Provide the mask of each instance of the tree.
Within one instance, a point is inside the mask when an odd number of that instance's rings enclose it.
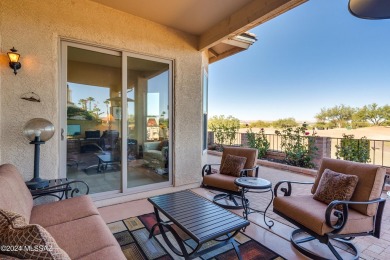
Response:
[[[384,124],[385,122],[390,120],[390,106],[386,105],[382,107],[378,106],[378,104],[374,103],[372,104],[363,106],[362,108],[358,109],[354,118],[357,121],[368,121],[374,125],[379,126]]]
[[[80,105],[81,105],[84,110],[87,110],[87,100],[85,99],[80,99],[78,103]]]
[[[86,100],[87,100],[88,103],[89,101],[89,111],[93,110],[92,109],[92,102],[96,100],[92,97],[88,97]]]
[[[217,141],[219,145],[225,144],[232,145],[236,137],[237,132],[240,127],[240,120],[229,115],[226,119],[224,115],[219,115],[221,116],[215,116],[209,119],[208,126],[214,133]]]
[[[316,118],[318,122],[328,123],[332,123],[335,127],[336,126],[340,128],[348,124],[348,121],[351,121],[353,115],[356,111],[356,109],[342,104],[342,105],[337,106],[337,105],[331,108],[322,108],[320,112],[314,117]]]
[[[294,127],[298,126],[298,124],[294,118],[287,118],[283,119],[279,119],[273,122],[272,125],[273,127],[281,129],[279,128],[282,128]]]
[[[258,121],[253,122],[252,121],[249,125],[250,128],[263,128],[268,127],[272,124],[271,123],[260,120],[256,120]]]
[[[109,116],[109,107],[110,101],[111,100],[107,99],[103,102],[106,106],[107,119]]]

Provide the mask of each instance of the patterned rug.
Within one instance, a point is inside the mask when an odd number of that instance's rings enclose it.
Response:
[[[156,222],[155,213],[151,213],[130,218],[108,224],[108,226],[120,245],[127,259],[135,260],[136,259],[156,259],[160,260],[171,259],[185,259],[178,256],[171,251],[164,241],[160,232],[159,228],[155,228],[153,239],[148,239],[149,233],[152,227]],[[247,236],[240,231],[235,237],[243,260],[254,259],[275,259],[280,260],[284,258]],[[195,259],[208,259],[223,260],[238,259],[231,243]],[[179,235],[185,241],[186,247],[190,249],[196,246],[194,241],[174,224],[172,226]],[[204,244],[200,250],[207,248],[216,244],[215,240]],[[173,235],[169,232],[166,233],[172,243],[177,246],[174,242]],[[162,220],[166,221],[162,215]]]

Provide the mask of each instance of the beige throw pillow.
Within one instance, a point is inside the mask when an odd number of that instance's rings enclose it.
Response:
[[[319,201],[323,202],[327,204],[335,200],[350,200],[352,196],[358,182],[358,176],[339,173],[332,171],[329,169],[325,169],[319,182],[318,188],[313,196],[313,198]],[[340,205],[335,208],[342,210],[342,206]]]
[[[231,155],[230,154],[226,156],[222,166],[221,165],[220,173],[223,174],[238,177],[240,177],[240,174],[243,169],[247,159],[246,157],[243,157]]]
[[[42,227],[34,224],[30,225],[27,223],[23,216],[15,213],[0,209],[0,244],[4,247],[0,253],[23,259],[61,260],[70,260],[69,256],[59,247],[53,237]]]

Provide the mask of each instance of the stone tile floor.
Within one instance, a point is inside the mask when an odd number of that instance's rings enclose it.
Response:
[[[381,196],[388,200],[384,210],[381,229],[381,237],[380,239],[370,236],[356,238],[354,242],[360,253],[361,259],[379,259],[384,260],[390,259],[390,200],[384,191]],[[259,173],[259,177],[266,179],[275,184],[279,181],[284,180],[307,181],[307,182],[314,181],[314,177],[306,175],[289,172],[260,166]],[[264,210],[268,204],[270,199],[269,193],[260,194],[248,193],[248,197],[253,208],[260,210]],[[293,194],[310,194],[311,185],[294,185],[293,190]],[[294,227],[293,225],[284,219],[272,212],[272,203],[267,212],[267,216],[275,220],[288,226]],[[220,157],[212,155],[208,155],[208,163],[220,163]]]

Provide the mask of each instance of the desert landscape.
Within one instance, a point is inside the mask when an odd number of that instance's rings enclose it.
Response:
[[[382,126],[372,126],[374,127],[369,127],[354,129],[341,128],[337,128],[325,130],[319,130],[311,129],[307,131],[312,135],[314,130],[316,136],[336,138],[342,138],[343,134],[352,135],[357,139],[364,137],[370,140],[370,146],[371,150],[370,157],[371,163],[385,166],[390,167],[390,127]],[[335,146],[339,141],[336,139],[332,139],[331,152],[332,158],[336,158],[335,153],[336,151]],[[264,128],[266,134],[275,134],[275,128]],[[243,128],[239,129],[239,133],[246,133],[249,128]],[[260,128],[252,128],[252,131],[255,133],[259,132]],[[276,147],[273,149],[281,149]]]

